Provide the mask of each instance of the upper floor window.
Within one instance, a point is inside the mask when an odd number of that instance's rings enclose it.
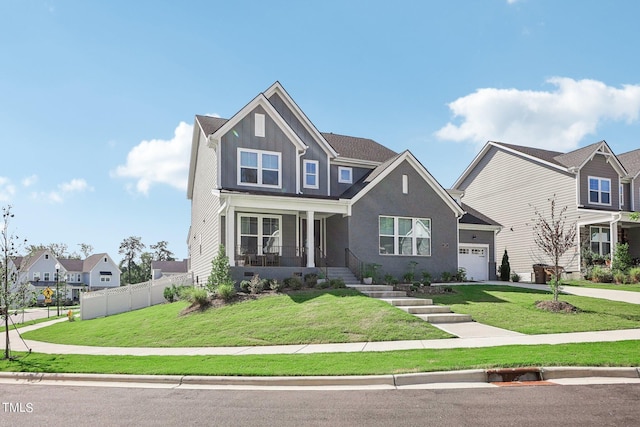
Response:
[[[41,277],[40,274],[40,272],[33,272],[33,280],[35,281],[39,281]]]
[[[281,188],[281,153],[250,149],[238,148],[238,174],[237,181],[238,185],[250,185]]]
[[[340,183],[344,183],[351,184],[352,182],[352,168],[348,167],[339,167],[338,170],[338,182]]]
[[[319,162],[314,160],[303,160],[304,174],[304,188],[308,188],[317,189],[319,188],[318,178],[318,174]]]
[[[625,185],[621,184],[619,186],[619,205],[621,209],[624,205],[624,186]]]
[[[50,273],[48,272],[44,272],[44,281],[50,281]]]
[[[589,203],[594,204],[611,205],[611,183],[610,179],[593,177],[589,177]]]
[[[379,250],[381,255],[406,255],[431,256],[431,223],[430,219],[418,218],[405,218],[401,217],[379,216]]]

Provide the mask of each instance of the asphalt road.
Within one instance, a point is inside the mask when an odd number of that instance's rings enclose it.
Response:
[[[40,425],[55,426],[85,425],[100,426],[362,426],[626,426],[638,426],[640,422],[637,405],[640,400],[640,385],[538,386],[506,387],[487,389],[361,391],[275,391],[153,389],[3,384],[0,390],[0,426]]]

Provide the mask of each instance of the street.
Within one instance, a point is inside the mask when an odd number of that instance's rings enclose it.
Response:
[[[396,425],[419,426],[431,425],[444,426],[538,426],[542,425],[619,426],[638,425],[637,404],[640,399],[640,385],[528,386],[474,389],[363,391],[279,391],[153,389],[42,385],[1,385],[0,426],[24,425],[161,426],[196,425],[287,426],[392,426]]]

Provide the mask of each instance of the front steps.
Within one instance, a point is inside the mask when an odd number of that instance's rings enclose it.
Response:
[[[428,299],[408,297],[404,291],[394,291],[392,286],[372,285],[347,284],[347,287],[358,290],[362,293],[371,297],[380,299],[430,323],[448,323],[471,322],[473,318],[469,315],[456,313],[451,312],[450,307],[444,306],[434,305],[432,300]]]

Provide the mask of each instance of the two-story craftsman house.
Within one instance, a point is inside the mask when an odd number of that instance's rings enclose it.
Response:
[[[417,271],[426,270],[437,276],[442,272],[455,272],[458,266],[458,225],[464,211],[409,151],[397,153],[370,139],[320,132],[277,81],[229,119],[201,116],[195,118],[187,195],[191,202],[191,223],[188,239],[191,267],[198,284],[206,281],[220,244],[224,245],[236,280],[255,273],[271,278],[282,278],[313,271],[319,266],[349,266],[353,261],[379,264],[384,272],[400,277],[407,269],[410,262],[415,260]],[[487,230],[487,224],[470,222],[463,227],[471,240]],[[486,245],[484,263],[495,262],[488,254],[493,248]],[[489,232],[491,236],[498,227],[493,223]],[[480,227],[479,233],[469,233],[475,227]]]

